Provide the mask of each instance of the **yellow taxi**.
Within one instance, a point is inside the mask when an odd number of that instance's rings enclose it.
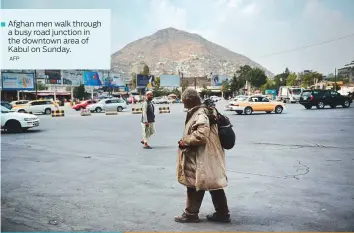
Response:
[[[273,101],[270,100],[267,96],[259,95],[252,95],[245,99],[246,100],[238,101],[233,103],[229,106],[231,111],[236,111],[237,114],[243,114],[250,115],[254,112],[265,112],[269,114],[273,112],[277,114],[281,114],[285,108],[285,104],[281,102]]]

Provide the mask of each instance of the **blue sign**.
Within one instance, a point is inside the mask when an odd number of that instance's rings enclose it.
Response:
[[[223,82],[225,81],[229,81],[229,77],[224,75],[213,75],[211,81],[211,86],[217,87],[221,87]]]
[[[177,88],[180,87],[180,76],[176,75],[161,75],[160,78],[160,86],[163,87],[173,87]]]
[[[84,85],[87,86],[102,86],[102,82],[101,77],[100,77],[98,72],[89,71],[85,71],[83,76],[84,78]]]
[[[136,87],[140,89],[146,89],[144,88],[151,89],[155,86],[154,77],[153,75],[146,75],[138,74],[136,77]]]

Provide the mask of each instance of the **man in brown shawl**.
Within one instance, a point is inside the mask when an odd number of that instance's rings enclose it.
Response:
[[[225,165],[225,154],[220,142],[218,135],[218,129],[216,124],[210,122],[210,117],[208,111],[205,106],[201,104],[201,100],[196,90],[192,89],[186,89],[182,95],[182,101],[186,109],[188,109],[183,137],[179,142],[179,150],[177,170],[177,178],[180,183],[187,187],[187,199],[185,211],[181,216],[175,217],[175,221],[184,223],[191,222],[198,222],[199,218],[198,214],[206,190],[210,192],[215,209],[215,213],[207,216],[207,220],[221,222],[230,222],[230,216],[225,193],[223,188],[227,186],[227,181]]]

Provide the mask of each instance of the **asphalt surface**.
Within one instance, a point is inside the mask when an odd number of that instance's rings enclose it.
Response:
[[[184,208],[186,191],[176,180],[176,145],[182,134],[185,117],[182,105],[172,105],[170,114],[157,114],[156,134],[151,141],[152,150],[143,150],[140,141],[140,115],[132,115],[129,111],[115,116],[107,116],[103,113],[85,117],[68,109],[65,117],[40,116],[41,124],[39,128],[23,134],[12,134],[2,133],[1,142],[2,151],[1,176],[2,231],[275,231],[354,231],[354,107],[343,109],[306,110],[300,105],[291,103],[283,114],[257,114],[246,116],[227,112],[234,126],[237,137],[237,145],[231,150],[226,152],[229,186],[226,190],[232,221],[229,225],[206,222],[205,215],[214,212],[210,196],[206,194],[200,213],[203,222],[195,224],[182,224],[174,222],[173,217],[182,213]]]

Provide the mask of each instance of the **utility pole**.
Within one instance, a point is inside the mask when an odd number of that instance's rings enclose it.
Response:
[[[335,86],[334,84],[335,88],[334,86],[336,92],[337,90],[337,70],[335,67]]]
[[[38,92],[37,94],[38,90],[38,87],[37,74],[36,70],[34,70],[35,85],[35,89],[36,101],[38,98],[38,94],[37,96]]]
[[[197,78],[195,76],[194,81],[194,85],[196,91],[197,87],[196,89],[197,86]]]

